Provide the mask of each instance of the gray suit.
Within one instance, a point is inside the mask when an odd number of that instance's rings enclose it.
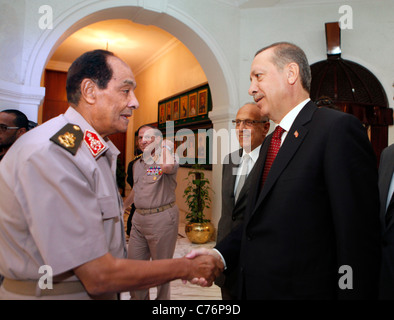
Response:
[[[390,219],[386,219],[390,216],[386,210],[386,205],[388,198],[392,196],[388,194],[392,177],[394,170],[394,144],[393,144],[382,151],[379,169],[379,181],[380,203],[380,215],[382,226],[383,237],[382,260],[382,265],[380,287],[380,297],[384,299],[394,299],[394,224],[393,215]],[[393,204],[391,204],[387,211],[394,210],[392,209]]]
[[[240,163],[243,151],[242,148],[226,156],[222,170],[222,212],[218,227],[217,241],[218,243],[222,240],[237,226],[243,221],[244,216],[244,212],[246,209],[248,195],[249,193],[251,177],[255,171],[255,165],[248,176],[236,202],[235,201],[234,189],[236,180],[236,171]],[[225,299],[226,292],[235,298],[236,296],[237,273],[235,272],[226,274],[226,276],[222,275],[214,282],[222,288],[223,299]]]

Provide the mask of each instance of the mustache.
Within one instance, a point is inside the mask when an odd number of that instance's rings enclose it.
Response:
[[[253,95],[253,98],[256,103],[264,97],[264,94],[262,93],[257,93]]]

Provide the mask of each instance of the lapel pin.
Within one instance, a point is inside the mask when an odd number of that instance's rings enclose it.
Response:
[[[298,131],[295,131],[294,134],[295,138],[298,138],[299,134]]]

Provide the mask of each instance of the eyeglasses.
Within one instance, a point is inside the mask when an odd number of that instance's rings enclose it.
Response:
[[[246,127],[252,127],[257,124],[260,123],[265,123],[268,121],[260,121],[247,119],[243,120],[235,119],[237,120],[232,120],[233,125],[236,125],[234,126],[239,127],[243,122]]]
[[[0,132],[4,133],[5,132],[8,130],[14,129],[18,129],[21,127],[10,127],[6,125],[2,124],[0,124]]]
[[[160,135],[153,134],[153,135],[144,134],[143,136],[139,136],[137,137],[138,141],[145,140],[151,140],[153,138],[159,137]]]

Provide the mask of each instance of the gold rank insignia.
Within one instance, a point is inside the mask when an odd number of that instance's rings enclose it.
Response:
[[[53,136],[49,139],[52,141],[63,148],[71,153],[71,154],[75,155],[83,139],[83,134],[79,126],[71,123],[67,124]]]

